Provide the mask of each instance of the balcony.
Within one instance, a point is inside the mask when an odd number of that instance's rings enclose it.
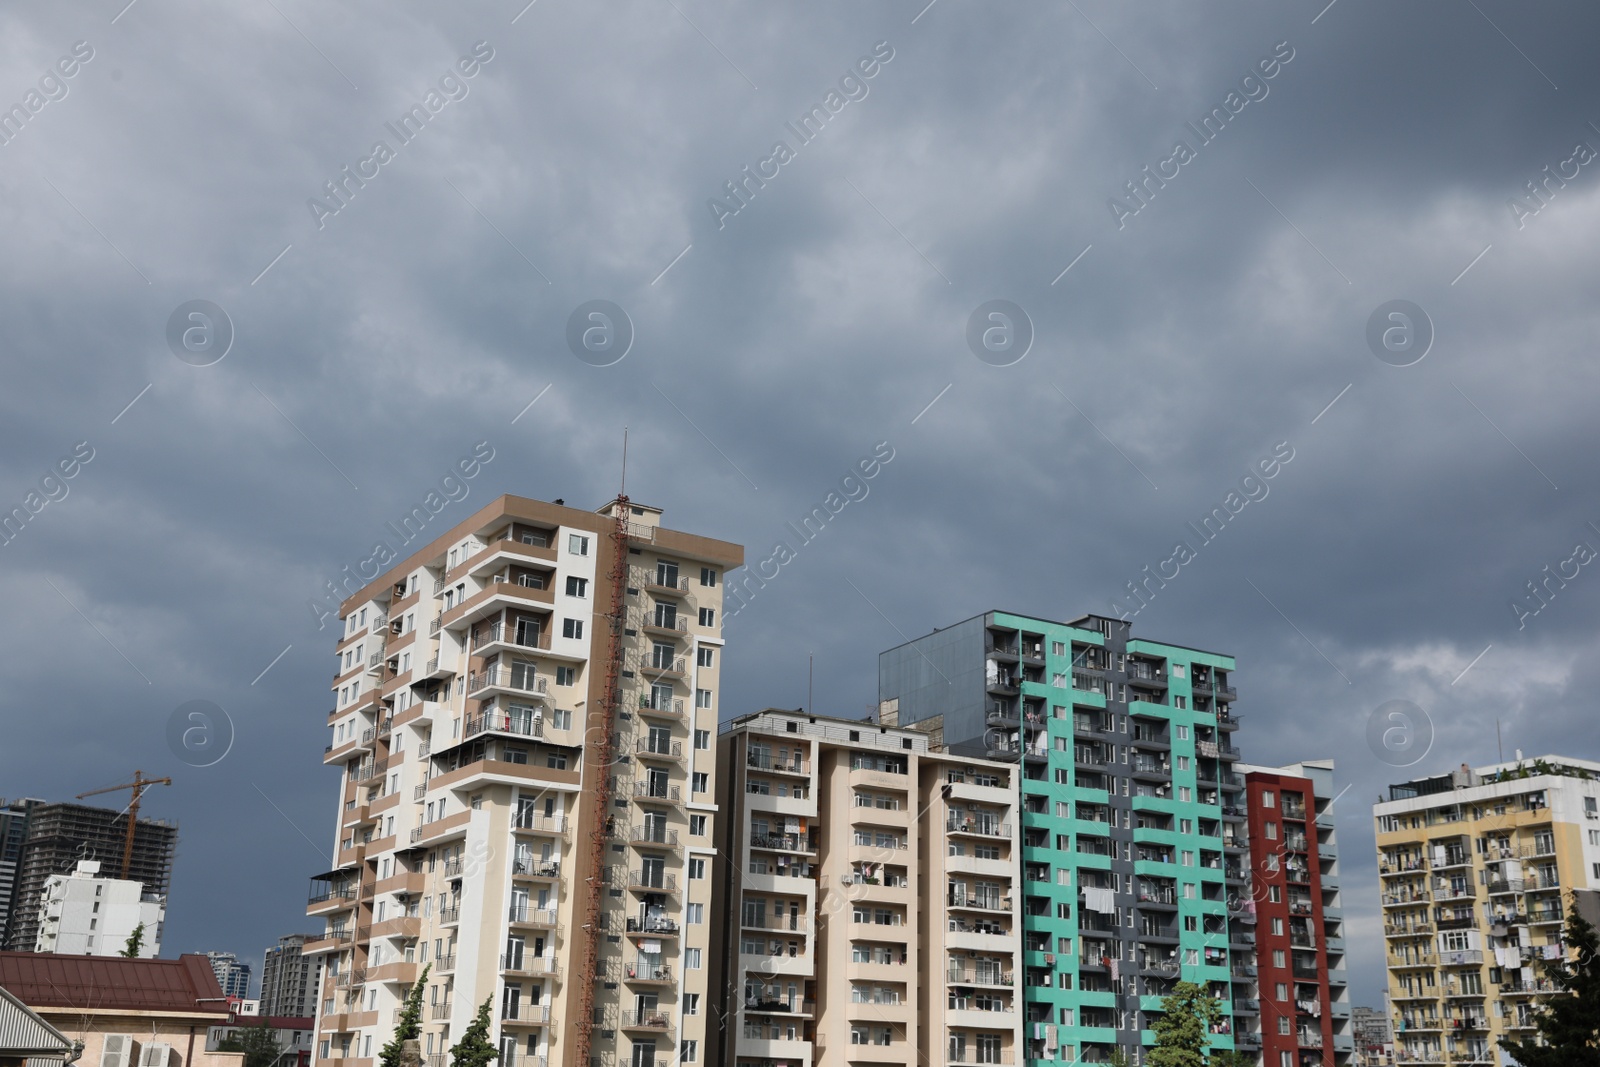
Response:
[[[534,627],[523,627],[497,622],[489,626],[479,629],[471,641],[471,652],[476,655],[495,651],[489,646],[504,646],[508,649],[519,649],[548,651],[551,647],[551,632]]]
[[[629,917],[626,921],[626,934],[656,938],[677,937],[680,933],[678,923],[669,919],[656,917],[642,919]]]
[[[519,953],[503,954],[499,957],[499,968],[503,973],[517,975],[547,975],[554,976],[560,974],[560,966],[555,957]]]
[[[483,714],[466,718],[461,739],[466,740],[485,733],[496,733],[537,739],[544,737],[544,724],[542,716],[520,713],[514,714],[502,709],[491,708]]]
[[[749,838],[750,848],[804,854],[813,854],[815,850],[810,840],[797,834],[777,833],[751,834]]]
[[[430,1017],[433,1021],[450,1020],[452,1006],[449,1000],[431,1005]]]
[[[547,1004],[535,1004],[519,1003],[511,1013],[501,1017],[502,1025],[523,1026],[548,1026],[551,1021],[551,1006]],[[523,1057],[515,1061],[526,1065],[533,1057]]]
[[[638,757],[645,759],[651,759],[674,762],[680,764],[684,762],[683,742],[646,737],[637,739],[635,750]]]
[[[478,698],[491,691],[502,691],[525,695],[544,696],[547,691],[548,679],[535,674],[532,668],[514,668],[499,664],[469,675],[466,694],[469,699]]]
[[[512,925],[546,929],[554,928],[557,923],[557,911],[553,908],[540,909],[513,905],[508,910],[508,919]]]
[[[631,574],[631,584],[636,584],[654,596],[671,596],[677,599],[688,599],[690,586],[689,579],[680,577],[673,571],[661,571],[651,572],[642,568],[634,568]]]
[[[627,887],[634,892],[649,894],[676,894],[678,890],[676,875],[663,873],[659,871],[635,869],[627,874]]]
[[[624,967],[623,979],[631,985],[669,986],[675,983],[672,967],[647,957],[642,957],[628,962]]]
[[[618,840],[625,840],[630,844],[643,847],[665,847],[676,848],[678,844],[678,835],[676,830],[657,825],[636,825],[624,830],[616,831],[614,835]]]
[[[811,764],[797,753],[787,761],[775,759],[768,753],[746,750],[746,767],[766,772],[810,776]]]
[[[689,628],[687,616],[670,615],[659,612],[645,616],[641,626],[644,631],[655,636],[665,636],[677,639],[687,639]]]
[[[683,678],[686,673],[686,658],[681,656],[673,657],[652,655],[647,663],[640,665],[639,671],[648,678],[653,679],[664,677]]]
[[[512,874],[517,877],[535,880],[552,881],[560,881],[560,866],[558,862],[542,862],[531,858],[524,859],[513,859]]]
[[[681,722],[684,717],[684,701],[680,698],[665,699],[654,696],[641,694],[637,711],[642,716]]]
[[[663,1011],[622,1011],[621,1016],[621,1029],[629,1031],[645,1031],[669,1035],[672,1031],[670,1015]]]
[[[679,785],[660,785],[645,781],[635,781],[632,795],[635,802],[677,805],[681,804],[681,790]]]
[[[518,813],[514,818],[512,824],[513,831],[543,836],[551,836],[567,839],[569,832],[568,822],[564,815],[545,816],[531,813]]]
[[[947,819],[946,833],[1006,839],[1010,839],[1012,835],[1012,827],[993,819],[985,819],[960,816],[952,813]]]

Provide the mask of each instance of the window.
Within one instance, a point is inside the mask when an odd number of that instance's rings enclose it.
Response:
[[[706,607],[702,607],[698,609],[699,626],[711,628],[715,626],[715,609]]]
[[[700,994],[694,993],[684,995],[684,1015],[698,1015],[698,1011],[700,998]]]
[[[1273,958],[1274,966],[1281,968],[1286,965],[1286,958],[1285,951],[1281,949],[1275,949],[1273,952]]]
[[[1187,698],[1180,695],[1172,697],[1173,705],[1176,709],[1183,710],[1187,708]]]
[[[688,862],[688,876],[689,880],[700,880],[704,878],[705,874],[705,860],[702,858],[691,858]]]
[[[553,769],[559,769],[563,770],[567,769],[567,754],[558,752],[551,752],[547,758],[547,767]]]
[[[697,772],[692,775],[691,786],[692,793],[704,793],[708,791],[708,772]]]
[[[715,587],[717,584],[717,571],[712,568],[708,568],[702,567],[700,574],[700,584],[705,587]]]
[[[700,969],[702,965],[701,962],[701,949],[697,948],[687,948],[683,950],[683,959],[685,969]]]
[[[680,1049],[680,1062],[685,1063],[693,1063],[697,1061],[698,1040],[686,1039],[681,1042]]]
[[[1180,802],[1186,803],[1191,802],[1192,790],[1187,786],[1180,786],[1178,790]]]
[[[587,596],[587,579],[570,575],[566,580],[566,595],[574,597],[583,598]]]
[[[1273,790],[1263,790],[1261,797],[1262,806],[1269,809],[1276,807],[1276,792]]]
[[[587,556],[589,553],[589,537],[573,534],[569,535],[568,550],[569,554],[580,556]]]
[[[693,747],[698,750],[705,750],[709,749],[710,739],[710,733],[709,729],[696,729],[694,732]]]
[[[1280,982],[1275,984],[1275,991],[1276,999],[1281,1000],[1288,1000],[1288,984]]]
[[[559,686],[570,686],[575,684],[576,668],[569,666],[557,666],[556,671],[556,684]]]
[[[1190,736],[1190,727],[1187,725],[1178,725],[1176,728],[1176,735],[1179,740],[1188,740]]]
[[[698,709],[708,709],[712,707],[712,691],[705,689],[697,689],[695,697],[695,707]]]
[[[686,906],[686,923],[693,925],[704,924],[704,903],[691,903]]]
[[[564,638],[582,639],[583,635],[583,621],[578,619],[568,618],[564,618],[562,624]]]
[[[1276,840],[1278,836],[1278,824],[1273,821],[1268,821],[1264,823],[1264,835],[1267,840]]]
[[[714,655],[715,649],[706,647],[697,650],[697,666],[704,668],[710,668],[714,666]]]
[[[572,728],[572,711],[568,709],[554,709],[549,714],[550,723],[554,729],[567,730]]]
[[[691,836],[704,836],[706,831],[706,816],[702,815],[691,815],[689,818],[689,832]]]

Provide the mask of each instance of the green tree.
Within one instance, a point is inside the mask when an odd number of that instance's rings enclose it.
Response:
[[[131,932],[120,955],[125,958],[137,958],[141,957],[144,937],[145,925],[141,922]]]
[[[422,1001],[426,980],[432,964],[425,966],[409,993],[397,1019],[395,1029],[390,1041],[380,1050],[380,1067],[400,1067],[401,1057],[404,1042],[417,1039],[419,1035],[422,1010]]]
[[[499,1057],[499,1052],[490,1038],[490,1010],[491,998],[486,998],[479,1008],[474,1019],[463,1033],[460,1040],[450,1051],[452,1067],[485,1067]]]
[[[1130,1067],[1130,1060],[1128,1054],[1123,1046],[1118,1045],[1114,1047],[1107,1060],[1107,1067]]]
[[[1254,1067],[1256,1061],[1254,1056],[1237,1050],[1223,1049],[1216,1049],[1211,1052],[1208,1063],[1209,1067]]]
[[[1580,915],[1575,906],[1569,905],[1565,941],[1575,958],[1541,961],[1543,972],[1561,992],[1540,1006],[1533,1018],[1538,1035],[1536,1040],[1499,1039],[1500,1047],[1524,1067],[1590,1067],[1600,1060],[1600,941],[1593,926]]]
[[[259,1025],[236,1031],[218,1044],[218,1051],[245,1053],[243,1067],[275,1067],[284,1050],[277,1044],[274,1032],[263,1017]]]
[[[1156,1039],[1147,1059],[1149,1067],[1206,1067],[1205,1050],[1209,1042],[1210,1027],[1222,1018],[1218,1003],[1203,986],[1182,980],[1175,985],[1173,993],[1162,999],[1162,1014],[1150,1024]]]

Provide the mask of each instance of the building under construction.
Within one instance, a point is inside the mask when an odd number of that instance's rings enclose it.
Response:
[[[128,871],[121,871],[128,819],[122,811],[71,803],[34,803],[26,812],[19,859],[4,929],[4,949],[15,951],[32,951],[36,943],[39,921],[39,904],[46,880],[53,874],[72,872],[80,860],[99,860],[104,874],[142,882],[147,891],[167,896],[177,841],[177,825],[166,820],[137,819]]]

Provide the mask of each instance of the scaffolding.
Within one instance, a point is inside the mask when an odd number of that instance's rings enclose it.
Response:
[[[603,922],[604,865],[607,843],[607,825],[613,793],[613,765],[619,711],[628,564],[629,498],[619,494],[613,505],[611,600],[607,619],[610,643],[607,650],[603,693],[599,710],[600,730],[593,766],[596,770],[594,788],[588,791],[593,800],[586,886],[585,967],[579,979],[580,1002],[576,1028],[576,1050],[568,1067],[590,1067],[594,1020],[594,990],[599,977],[600,950]]]

